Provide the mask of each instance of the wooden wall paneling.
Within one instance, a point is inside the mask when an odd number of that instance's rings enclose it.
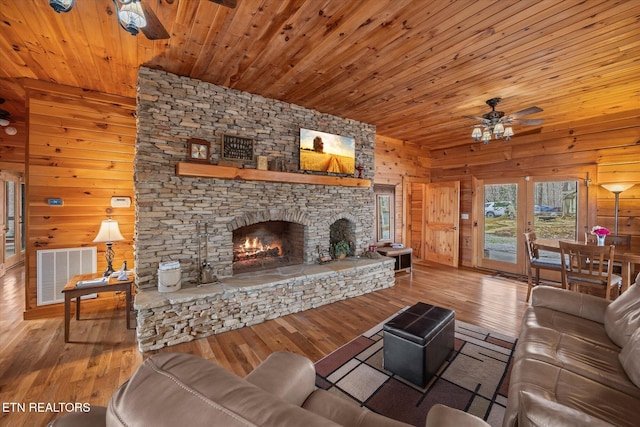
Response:
[[[603,182],[640,182],[640,127],[638,109],[574,123],[530,135],[516,135],[510,142],[492,141],[487,145],[477,143],[451,149],[432,150],[431,155],[432,166],[430,177],[433,182],[444,181],[455,179],[460,180],[462,189],[469,185],[469,176],[492,177],[555,175],[561,176],[570,172],[588,173],[594,183],[589,188],[589,225],[598,224],[613,229],[614,223],[614,195],[597,185]],[[633,249],[640,249],[640,221],[638,214],[640,210],[640,185],[622,193],[620,200],[619,225],[620,233],[632,235]],[[460,261],[462,265],[473,266],[473,245],[464,244],[475,239],[473,228],[462,225]],[[463,190],[461,205],[465,206],[470,201]]]
[[[407,237],[407,200],[405,188],[406,179],[420,179],[429,181],[429,163],[428,152],[417,144],[386,137],[381,135],[376,135],[375,158],[375,175],[374,180],[376,184],[395,185],[395,232],[396,240],[410,247]]]
[[[98,246],[97,272],[103,271],[107,265],[104,256],[106,244],[93,242],[102,221],[108,217],[117,220],[125,241],[113,243],[115,254],[114,267],[118,267],[123,260],[128,260],[128,268],[134,268],[133,245],[134,223],[133,160],[136,129],[134,99],[82,90],[43,82],[27,82],[29,121],[29,140],[27,150],[27,219],[26,306],[25,317],[31,318],[58,312],[54,307],[36,307],[36,251],[43,248],[56,249],[72,247]],[[112,196],[129,196],[132,200],[131,208],[111,208]],[[48,206],[48,198],[59,198],[63,200],[63,206]]]

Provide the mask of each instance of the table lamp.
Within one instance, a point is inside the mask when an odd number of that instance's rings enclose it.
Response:
[[[600,186],[615,194],[615,210],[614,235],[618,235],[619,198],[620,193],[627,190],[635,185],[635,183],[604,183]]]
[[[93,241],[97,243],[106,243],[107,249],[105,253],[105,257],[107,262],[107,268],[103,274],[103,276],[107,277],[114,272],[112,265],[114,254],[112,247],[113,242],[124,240],[124,238],[120,232],[117,221],[113,220],[111,218],[102,221],[98,234]]]

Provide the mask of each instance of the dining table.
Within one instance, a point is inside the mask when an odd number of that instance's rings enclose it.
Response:
[[[633,275],[635,265],[640,264],[640,252],[621,247],[616,247],[614,254],[614,261],[619,262],[622,267],[621,275],[622,279],[621,292],[625,292],[632,283],[632,273]],[[569,239],[536,238],[535,244],[539,250],[543,250],[560,253],[560,241],[564,241],[572,243],[586,243]]]

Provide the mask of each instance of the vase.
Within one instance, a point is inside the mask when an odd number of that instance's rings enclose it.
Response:
[[[597,246],[604,246],[605,244],[605,237],[603,234],[602,236],[598,235],[597,236]]]

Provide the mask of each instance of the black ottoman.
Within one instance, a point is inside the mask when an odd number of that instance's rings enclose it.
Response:
[[[454,347],[454,320],[455,316],[453,311],[423,303],[417,303],[383,325],[383,365],[385,369],[423,388],[438,370]]]

